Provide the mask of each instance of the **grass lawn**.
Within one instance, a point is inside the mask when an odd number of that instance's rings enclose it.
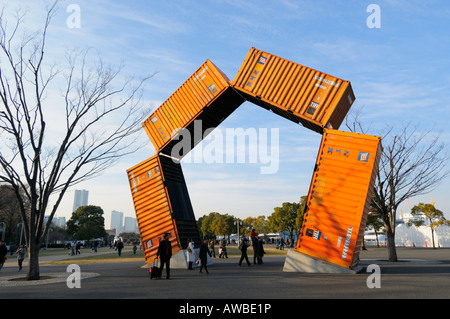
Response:
[[[121,256],[119,258],[117,251],[114,250],[107,247],[98,248],[98,252],[102,252],[105,254],[100,254],[92,253],[90,249],[81,249],[81,256],[83,257],[72,258],[68,255],[70,250],[64,249],[52,249],[41,251],[40,256],[52,256],[67,254],[67,259],[57,261],[43,262],[41,264],[60,265],[66,265],[74,263],[80,264],[95,263],[120,262],[144,260],[143,251],[138,249],[134,255],[132,251],[123,251]],[[274,245],[269,245],[264,247],[266,256],[281,255],[287,255],[287,249],[281,250],[276,249]],[[240,257],[240,251],[237,246],[229,245],[231,246],[227,246],[227,251],[228,257]],[[253,250],[250,246],[248,250],[248,255],[253,257]],[[218,257],[218,248],[215,247],[216,257]],[[131,249],[131,246],[127,246],[123,249],[127,250]]]

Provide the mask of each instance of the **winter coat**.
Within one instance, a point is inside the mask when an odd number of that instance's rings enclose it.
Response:
[[[194,244],[193,242],[189,242],[187,252],[187,261],[190,262],[194,262],[195,260]]]

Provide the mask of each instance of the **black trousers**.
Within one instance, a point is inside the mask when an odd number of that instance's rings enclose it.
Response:
[[[247,254],[247,251],[240,251],[242,252],[241,255],[239,262],[239,265],[241,265],[244,258],[245,258],[246,261],[249,266],[250,264]]]
[[[205,269],[208,274],[207,263],[207,258],[200,258],[201,267],[200,268],[200,273],[204,267],[204,269]]]
[[[160,259],[160,267],[161,273],[162,275],[162,271],[164,267],[164,263],[166,266],[166,277],[169,278],[170,278],[170,258],[166,259]]]
[[[257,264],[259,259],[259,251],[257,249],[253,248],[254,254],[253,258],[254,262],[254,264]]]

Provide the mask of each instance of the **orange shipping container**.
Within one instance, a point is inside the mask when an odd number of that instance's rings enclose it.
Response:
[[[174,162],[168,157],[155,155],[143,162],[127,170],[128,177],[138,225],[144,252],[144,256],[147,263],[153,262],[159,243],[165,233],[169,233],[174,253],[187,247],[187,238],[192,238],[198,243],[200,239],[197,228],[193,211],[180,165]]]
[[[204,64],[181,85],[167,100],[144,121],[143,126],[158,153],[161,152],[167,155],[171,155],[171,151],[174,144],[173,137],[175,137],[180,129],[186,128],[193,133],[194,125],[193,121],[197,119],[205,121],[201,135],[203,136],[204,131],[208,128],[217,126],[240,105],[246,100],[230,87],[229,78],[208,59]],[[192,140],[192,147],[196,145],[202,139]],[[177,154],[181,157],[186,154]],[[194,139],[194,134],[192,134],[192,139]]]
[[[307,199],[307,205],[295,250],[310,256],[321,259],[345,268],[351,268],[357,264],[372,196],[382,149],[380,137],[325,129],[318,155]]]
[[[233,87],[242,93],[246,99],[271,111],[317,132],[322,133],[324,128],[338,129],[355,99],[353,91],[349,82],[262,51],[251,48],[232,83]]]

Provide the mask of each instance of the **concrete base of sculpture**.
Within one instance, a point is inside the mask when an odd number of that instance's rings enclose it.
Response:
[[[361,271],[362,267],[357,266],[352,269],[345,268],[328,262],[317,258],[312,257],[296,251],[293,249],[289,249],[286,258],[283,269],[284,272],[293,272],[316,273],[321,273],[344,274],[355,274]]]

